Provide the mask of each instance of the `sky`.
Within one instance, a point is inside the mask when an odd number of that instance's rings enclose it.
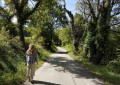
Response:
[[[75,8],[77,1],[78,0],[65,0],[66,2],[66,8],[69,10],[74,14],[78,11],[75,10]]]
[[[75,5],[76,7],[77,0],[65,0],[66,2],[66,8],[73,13],[74,16],[75,14],[76,13],[78,12],[75,10]],[[15,24],[17,21],[16,17],[13,17],[12,20]],[[4,5],[4,0],[0,0],[2,3],[1,3],[3,7]],[[68,18],[69,20],[69,16],[66,14]]]

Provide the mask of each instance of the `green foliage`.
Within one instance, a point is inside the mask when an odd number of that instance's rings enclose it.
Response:
[[[61,45],[61,40],[59,38],[59,31],[61,30],[57,29],[54,31],[53,37],[53,41],[54,45]]]
[[[77,37],[78,35],[80,39],[81,38],[85,29],[85,22],[82,15],[76,13],[74,17],[74,23],[77,35]]]
[[[36,42],[41,35],[41,29],[39,28],[37,29],[29,27],[27,29],[26,27],[27,33],[28,31],[31,35],[34,42]]]
[[[64,46],[68,44],[71,44],[72,43],[71,36],[70,28],[68,27],[66,28],[59,29],[59,38],[62,42],[63,47]]]
[[[66,25],[67,21],[67,19],[65,15],[65,13],[62,7],[63,6],[56,1],[54,0],[45,0],[43,3],[38,9],[30,18],[31,21],[30,22],[29,27],[31,27],[27,30],[31,30],[28,32],[31,32],[32,36],[32,38],[36,41],[42,43],[40,44],[47,48],[51,48],[51,46],[52,46],[54,42],[56,42],[58,38],[57,39],[57,35],[54,32],[55,29],[61,26],[62,26]],[[34,31],[31,31],[32,30]]]
[[[89,56],[88,57],[89,52],[88,54],[88,49],[90,48],[89,43],[90,45],[90,33],[88,32],[86,31],[88,30],[84,31],[83,38],[82,36],[83,44],[81,44],[82,51],[81,54],[84,58],[88,58]]]
[[[73,45],[71,44],[66,44],[64,47],[66,48],[68,52],[71,51],[73,51]]]
[[[111,60],[107,66],[108,70],[117,74],[120,74],[120,57],[112,61]]]
[[[45,46],[45,38],[43,38],[42,36],[38,38],[37,43],[39,43],[43,46]]]
[[[53,52],[56,52],[57,51],[57,47],[54,45],[52,45],[51,48]]]
[[[18,73],[20,76],[21,70],[20,72],[18,68],[16,68],[20,65],[21,65],[25,66],[22,64],[26,64],[22,62],[26,61],[25,60],[24,53],[24,48],[23,50],[22,45],[20,41],[16,38],[14,38],[10,37],[9,33],[8,31],[4,31],[6,30],[4,29],[0,31],[0,38],[1,36],[0,41],[0,56],[1,54],[0,59],[0,69],[1,67],[0,72],[0,76],[1,82],[0,80],[0,85],[6,84],[7,85],[7,84],[12,85],[13,82],[14,84],[13,78],[14,80],[13,75]],[[22,67],[21,69],[23,69]]]
[[[101,62],[101,64],[106,65],[111,61],[115,59],[119,56],[120,52],[119,54],[119,50],[120,46],[119,48],[120,44],[119,43],[120,37],[119,33],[116,33],[110,32],[109,36],[109,40],[107,42],[109,43],[106,45],[106,49],[105,56],[103,56],[103,58]],[[117,51],[117,49],[118,49],[118,50]]]
[[[6,30],[1,30],[0,33],[1,38],[0,41],[0,47],[1,53],[0,51],[1,56],[0,59],[5,62],[1,63],[3,64],[4,71],[9,71],[9,69],[11,71],[15,72],[13,71],[15,71],[15,67],[13,63],[17,62],[18,58],[19,60],[19,55],[23,54],[22,50],[23,51],[22,45],[20,41],[18,39],[9,37],[9,32],[4,31]],[[17,52],[18,52],[20,53],[16,55]],[[10,67],[12,67],[14,68],[11,68],[11,70],[10,69]]]
[[[47,51],[41,46],[37,44],[35,45],[38,55],[38,59],[41,60],[46,61],[48,58],[50,54],[48,51]]]

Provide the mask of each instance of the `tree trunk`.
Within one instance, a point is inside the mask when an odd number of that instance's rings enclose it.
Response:
[[[66,9],[66,11],[68,14],[71,20],[70,22],[71,24],[71,36],[73,41],[73,45],[75,50],[76,51],[80,50],[78,49],[79,43],[78,39],[77,39],[75,30],[74,21],[74,17],[72,13],[70,13],[72,12]]]
[[[94,63],[95,59],[96,49],[96,47],[93,40],[91,43],[90,50],[89,48],[90,52],[90,56],[89,61],[93,63]]]
[[[71,17],[71,35],[73,42],[73,44],[75,51],[78,51],[79,49],[78,50],[79,42],[76,35],[74,23],[74,19],[73,15],[69,17]]]
[[[74,23],[74,17],[72,13],[70,13],[72,12],[66,9],[66,5],[65,0],[63,0],[64,2],[64,7],[65,11],[69,16],[71,20],[70,22],[71,26],[71,35],[73,42],[74,50],[76,51],[80,50],[78,49],[79,43],[79,42],[76,36],[75,28]]]
[[[107,44],[109,32],[110,26],[109,27],[110,19],[110,10],[107,9],[111,7],[106,8],[108,7],[103,7],[100,12],[101,12],[101,15],[100,15],[98,24],[97,29],[98,33],[97,34],[96,40],[97,44],[96,42],[97,46],[97,49],[96,47],[97,51],[95,57],[94,56],[93,63],[96,64],[100,64],[102,59],[103,59],[103,57],[107,56],[105,55],[106,49],[108,47],[106,47],[108,43]]]
[[[25,42],[23,30],[23,21],[18,21],[18,25],[19,31],[20,41],[22,42],[23,46],[25,46]]]
[[[52,37],[53,31],[52,26],[48,27],[50,28],[50,34],[49,45],[50,49],[51,49],[53,36]],[[50,25],[51,25],[51,24],[50,23]]]

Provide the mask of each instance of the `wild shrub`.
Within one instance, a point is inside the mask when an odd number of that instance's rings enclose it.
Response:
[[[0,31],[0,38],[1,36],[0,41],[0,56],[1,54],[0,58],[1,62],[0,63],[0,67],[3,69],[0,69],[8,72],[9,71],[16,71],[16,64],[15,66],[16,62],[21,62],[19,61],[24,60],[24,57],[23,56],[19,56],[23,54],[23,50],[24,50],[22,47],[22,45],[20,41],[16,38],[13,38],[9,36],[9,31],[5,31],[4,29]]]
[[[109,65],[108,63],[107,68],[108,70],[117,74],[120,74],[120,57],[114,60],[109,62]]]

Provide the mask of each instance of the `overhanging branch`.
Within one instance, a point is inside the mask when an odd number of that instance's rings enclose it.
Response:
[[[0,10],[4,12],[4,14],[8,15],[6,16],[2,16],[6,18],[7,18],[8,22],[9,21],[14,17],[15,14],[16,16],[16,13],[9,15],[9,14],[4,8],[0,6]],[[3,15],[1,14],[0,14],[1,16]]]
[[[120,12],[118,12],[113,15],[111,15],[111,18],[115,16],[120,14]]]
[[[32,10],[28,13],[26,13],[24,17],[28,16],[26,17],[29,17],[32,13],[36,12],[35,11],[39,6],[42,1],[43,0],[39,1],[38,1]]]
[[[94,19],[96,18],[95,15],[95,13],[90,1],[91,0],[87,0],[88,2],[88,6],[89,4],[90,11]]]
[[[71,20],[74,21],[74,17],[71,11],[67,10],[66,8],[66,4],[65,0],[63,0],[64,4],[64,8],[66,12],[67,12]]]

